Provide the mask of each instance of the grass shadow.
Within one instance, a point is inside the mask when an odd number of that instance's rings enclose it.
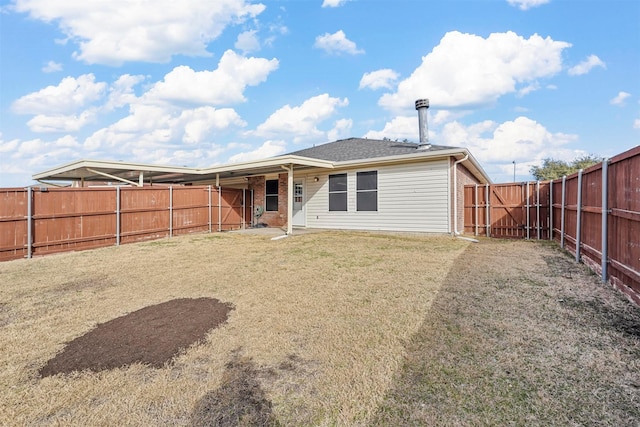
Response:
[[[638,320],[640,312],[621,297],[615,305],[606,306],[597,299],[617,300],[602,295],[616,292],[613,288],[601,286],[596,279],[581,268],[573,269],[562,252],[528,242],[484,241],[470,246],[457,259],[418,331],[407,344],[404,364],[371,421],[371,426],[420,425],[599,425],[635,426],[640,418],[640,393]],[[575,294],[592,303],[570,304]],[[604,329],[619,333],[593,333]]]

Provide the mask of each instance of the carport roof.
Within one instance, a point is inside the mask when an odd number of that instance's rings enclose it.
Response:
[[[81,160],[73,162],[42,172],[33,175],[33,179],[40,181],[118,181],[138,185],[142,182],[147,182],[170,184],[183,184],[215,180],[217,178],[224,179],[272,173],[282,171],[281,166],[293,165],[296,169],[309,168],[333,168],[333,162],[292,155],[285,155],[267,159],[203,168],[195,168],[155,165],[113,161],[91,160]]]

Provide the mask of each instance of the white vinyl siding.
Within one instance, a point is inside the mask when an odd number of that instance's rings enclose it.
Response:
[[[330,212],[328,208],[328,175],[318,175],[319,181],[307,180],[307,227],[364,230],[380,230],[446,233],[450,231],[449,186],[449,164],[447,160],[434,161],[381,167],[376,168],[378,181],[377,211],[357,212],[356,199],[356,172],[373,171],[371,167],[347,171],[348,192],[346,212]]]

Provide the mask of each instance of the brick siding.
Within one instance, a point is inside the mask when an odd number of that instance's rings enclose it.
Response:
[[[278,175],[278,211],[264,211],[261,217],[256,220],[257,223],[264,223],[271,227],[282,227],[287,225],[287,205],[288,185],[287,181],[288,175],[286,172]],[[261,205],[265,210],[266,204],[265,200],[266,180],[264,176],[250,177],[248,182],[249,188],[254,190],[254,206]]]

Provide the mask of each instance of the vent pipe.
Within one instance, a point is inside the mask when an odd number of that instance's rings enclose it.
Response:
[[[418,112],[419,126],[419,141],[418,150],[424,150],[429,149],[431,146],[428,139],[427,111],[429,107],[429,99],[420,99],[415,101],[415,107]]]

